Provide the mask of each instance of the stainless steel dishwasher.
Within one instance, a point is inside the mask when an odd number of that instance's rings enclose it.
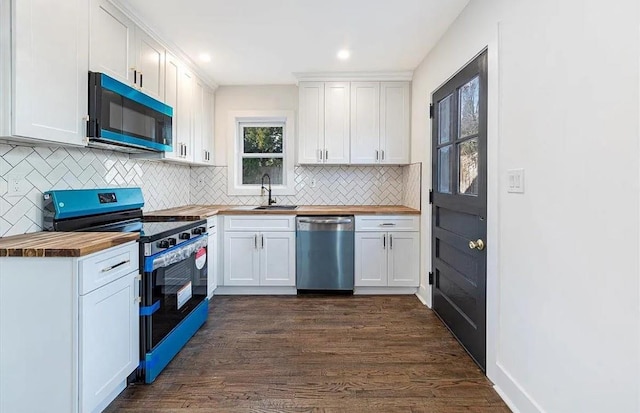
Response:
[[[296,287],[299,292],[312,291],[353,292],[354,284],[354,216],[298,216],[296,220]]]

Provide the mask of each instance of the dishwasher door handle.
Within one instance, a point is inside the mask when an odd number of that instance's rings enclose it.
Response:
[[[352,223],[352,219],[351,218],[329,219],[323,219],[303,218],[298,218],[298,221],[303,223],[320,224],[348,224]]]

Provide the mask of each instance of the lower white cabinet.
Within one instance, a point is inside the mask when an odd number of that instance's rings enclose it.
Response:
[[[355,287],[364,286],[415,287],[419,286],[419,232],[355,232]]]
[[[0,411],[16,413],[47,412],[100,412],[126,387],[126,378],[139,364],[139,303],[138,242],[131,242],[82,257],[0,257],[0,365],[2,377],[0,384]],[[25,303],[26,296],[36,306]]]
[[[218,216],[214,216],[207,219],[208,239],[207,254],[208,258],[207,263],[208,263],[207,272],[207,295],[210,300],[214,292],[217,287],[218,283],[219,253],[218,252]]]
[[[224,286],[295,286],[295,245],[294,216],[246,216],[225,216],[224,246]],[[241,230],[227,230],[230,228],[236,228]]]

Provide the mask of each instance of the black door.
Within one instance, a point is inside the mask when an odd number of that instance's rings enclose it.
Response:
[[[433,192],[432,221],[433,309],[477,363],[484,371],[486,362],[486,252],[484,243],[486,239],[487,139],[487,54],[486,50],[459,72],[444,85],[432,94],[433,109],[432,128],[432,184]]]

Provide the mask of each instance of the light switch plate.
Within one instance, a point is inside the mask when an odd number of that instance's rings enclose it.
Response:
[[[507,191],[510,193],[524,193],[524,169],[520,168],[521,169],[512,169],[507,171]]]

